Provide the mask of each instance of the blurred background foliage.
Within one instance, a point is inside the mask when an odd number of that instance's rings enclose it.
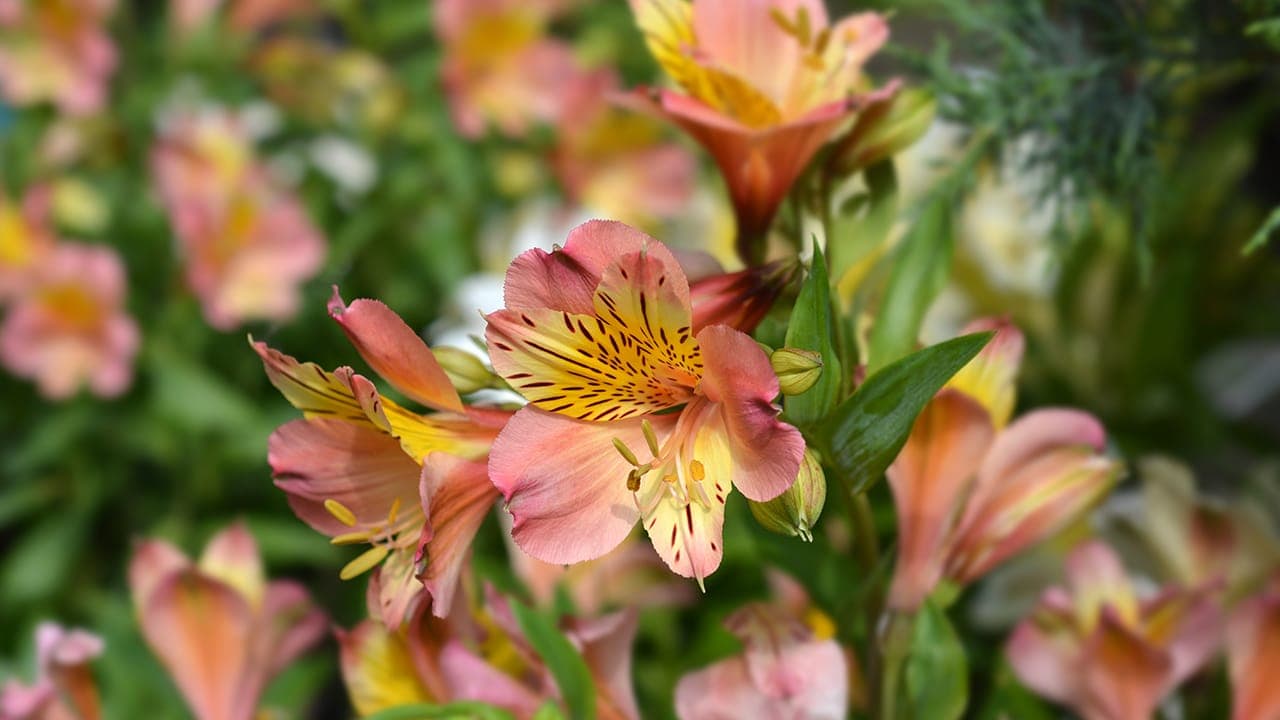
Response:
[[[244,333],[328,368],[358,361],[323,306],[336,283],[345,297],[379,297],[419,329],[445,316],[463,277],[504,266],[512,249],[495,242],[530,197],[547,192],[549,138],[464,140],[453,127],[440,79],[441,56],[426,0],[328,0],[319,15],[233,38],[212,28],[180,40],[170,30],[164,0],[124,0],[108,24],[121,55],[106,114],[76,122],[88,149],[69,166],[49,166],[34,153],[58,118],[53,109],[0,107],[0,178],[11,199],[40,181],[73,188],[58,221],[62,235],[117,248],[128,270],[128,309],[143,329],[135,382],[125,396],[106,401],[83,394],[57,404],[43,399],[28,382],[0,373],[0,657],[13,659],[0,674],[28,672],[32,626],[44,617],[96,629],[107,640],[107,659],[97,665],[110,717],[182,717],[177,694],[139,638],[124,582],[127,554],[136,537],[160,534],[193,551],[230,517],[248,520],[273,574],[301,579],[341,626],[363,616],[363,588],[337,579],[346,555],[296,520],[270,479],[264,446],[271,429],[295,415],[269,385]],[[1020,405],[1073,405],[1099,415],[1124,458],[1167,452],[1191,462],[1208,487],[1254,496],[1272,512],[1280,507],[1280,243],[1242,253],[1280,198],[1280,118],[1279,7],[1246,0],[980,2],[912,0],[874,4],[892,13],[894,51],[871,66],[878,79],[898,75],[938,96],[939,127],[898,163],[906,216],[964,147],[978,155],[955,207],[960,218],[950,284],[928,317],[936,339],[953,334],[961,316],[1008,314],[1029,334]],[[259,149],[291,178],[329,245],[324,267],[303,289],[302,309],[292,321],[223,332],[210,328],[183,282],[172,230],[146,170],[160,108],[185,93],[233,107],[268,107],[276,125]],[[760,566],[786,562],[830,614],[884,575],[886,568],[855,579],[821,543],[802,545],[760,531],[740,501],[729,506],[725,564],[696,608],[646,612],[637,648],[637,688],[642,705],[662,717],[677,677],[737,648],[718,621],[745,599],[768,593]],[[657,78],[624,2],[579,2],[552,27],[585,59],[619,68],[625,87]],[[273,683],[268,699],[299,717],[343,717],[333,643]],[[979,644],[970,644],[980,716],[1050,717]],[[356,147],[373,169],[371,182],[359,188],[315,162],[314,147],[326,138]],[[497,526],[490,520],[475,554],[480,575],[517,592]],[[334,65],[310,66],[281,52],[290,41],[349,59],[364,69],[348,82]],[[706,166],[701,183],[721,206],[724,191]],[[864,7],[837,0],[834,15]],[[77,186],[92,196],[76,207]]]

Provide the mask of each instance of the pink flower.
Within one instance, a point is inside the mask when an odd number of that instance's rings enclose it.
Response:
[[[185,259],[187,283],[201,301],[207,321],[218,329],[229,329],[250,319],[285,320],[297,313],[300,285],[320,270],[325,254],[325,240],[312,223],[302,203],[271,176],[255,157],[252,145],[234,115],[223,112],[184,116],[173,121],[152,153],[153,171]]]
[[[570,200],[629,224],[651,227],[656,221],[674,216],[686,207],[694,191],[697,167],[693,157],[681,146],[663,140],[661,126],[649,118],[624,111],[610,103],[619,86],[616,73],[608,68],[588,73],[582,73],[569,82],[557,127],[557,141],[553,157],[554,169]]]
[[[1070,409],[1040,409],[1027,414],[1005,427],[1013,406],[1014,380],[1022,349],[1022,334],[1012,325],[984,321],[969,326],[969,332],[998,327],[996,338],[921,412],[902,451],[887,472],[899,520],[898,558],[890,594],[890,605],[901,610],[915,610],[943,579],[961,585],[968,584],[1013,555],[1056,532],[1101,498],[1118,477],[1119,464],[1100,455],[1105,445],[1105,431],[1093,416]]]
[[[523,136],[534,123],[554,121],[560,115],[566,84],[580,73],[570,47],[545,37],[546,23],[562,3],[555,0],[438,0],[434,5],[436,29],[444,48],[442,76],[455,126],[466,137],[479,137],[490,124],[509,136]]]
[[[1226,639],[1229,672],[1233,691],[1233,720],[1275,720],[1280,717],[1280,686],[1276,682],[1275,671],[1280,665],[1280,572],[1276,573],[1266,589],[1236,607],[1227,622]]]
[[[17,376],[35,380],[42,394],[51,399],[67,399],[86,382],[93,394],[111,398],[124,392],[132,381],[132,363],[140,342],[137,325],[124,309],[126,292],[124,268],[117,254],[109,247],[64,243],[51,248],[32,271],[29,286],[13,304],[0,327],[0,361]]]
[[[331,373],[255,343],[271,381],[306,418],[282,425],[270,437],[268,459],[278,486],[287,493],[291,507],[300,518],[338,544],[367,544],[371,547],[342,570],[342,577],[348,580],[380,565],[378,607],[387,626],[399,626],[426,590],[432,599],[432,611],[441,616],[448,611],[472,538],[499,494],[487,479],[485,460],[491,443],[510,415],[507,411],[465,406],[426,344],[392,311],[375,300],[359,300],[345,306],[336,290],[328,309],[368,364],[406,397],[435,411],[425,415],[408,410],[379,393],[372,382],[345,366]]]
[[[39,3],[20,0],[0,0],[0,91],[10,104],[24,106],[46,101],[55,103],[63,113],[81,115],[97,112],[106,102],[110,79],[117,65],[116,49],[103,25],[115,8],[115,0],[43,0]]]
[[[136,547],[129,568],[129,585],[144,638],[174,680],[197,720],[252,720],[269,681],[324,635],[327,619],[312,603],[304,587],[289,581],[266,581],[254,537],[240,524],[233,524],[212,537],[197,563],[192,563],[179,549],[161,540],[146,540]]]
[[[98,690],[88,664],[103,653],[103,642],[99,637],[82,630],[67,630],[55,623],[45,621],[36,628],[37,681],[29,687],[13,679],[0,688],[0,720],[98,720],[102,715]]]
[[[802,276],[799,262],[780,260],[763,265],[757,265],[732,273],[719,272],[690,279],[690,291],[695,327],[722,324],[748,333],[753,331],[768,313],[779,296]]]
[[[1006,650],[1016,676],[1028,687],[1047,698],[1071,707],[1087,720],[1144,720],[1152,716],[1161,699],[1210,660],[1218,648],[1222,617],[1219,609],[1206,591],[1170,587],[1151,598],[1140,601],[1115,554],[1102,543],[1090,542],[1075,549],[1067,560],[1067,588],[1054,587],[1045,592],[1035,613],[1015,628]]]
[[[493,367],[531,403],[517,412],[495,441],[489,466],[491,480],[502,491],[513,518],[512,538],[524,551],[545,562],[565,564],[598,558],[622,542],[639,519],[661,557],[675,573],[701,581],[720,564],[725,499],[736,485],[748,498],[763,501],[777,496],[795,481],[805,444],[796,429],[777,420],[778,381],[764,352],[749,336],[722,325],[694,327],[686,276],[667,248],[641,232],[616,222],[591,221],[571,231],[563,251],[529,251],[515,259],[506,276],[505,308],[487,316],[487,338]]]
[[[21,296],[34,279],[33,270],[42,262],[56,242],[49,218],[50,190],[43,186],[29,190],[20,204],[11,202],[0,193],[0,303]]]
[[[849,704],[849,675],[843,651],[835,640],[815,638],[809,628],[777,608],[756,604],[744,607],[725,620],[725,626],[742,640],[746,652],[682,677],[676,689],[676,711],[681,720],[734,720],[748,716],[781,720],[839,720],[847,716]]]
[[[170,20],[179,31],[184,33],[196,30],[209,21],[224,4],[228,6],[228,22],[231,27],[242,32],[250,32],[260,30],[273,23],[314,11],[314,0],[226,0],[170,0]]]
[[[815,154],[868,97],[857,95],[869,88],[861,66],[886,42],[889,30],[882,16],[865,12],[830,25],[823,2],[815,0],[630,0],[636,21],[657,61],[686,94],[660,89],[635,92],[632,102],[676,123],[711,153],[726,181],[739,223],[740,249],[765,235],[782,200]]]

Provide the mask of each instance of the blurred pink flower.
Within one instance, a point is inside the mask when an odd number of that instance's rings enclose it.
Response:
[[[1104,495],[1118,477],[1120,465],[1102,455],[1106,434],[1098,421],[1086,413],[1068,409],[1037,409],[1004,426],[1013,407],[1014,382],[1022,347],[1022,334],[1010,324],[981,321],[968,327],[967,333],[998,327],[996,338],[921,412],[903,449],[887,472],[899,521],[898,557],[890,593],[890,605],[898,610],[914,611],[943,579],[961,585],[968,584],[1013,555],[1058,531]]]
[[[170,20],[180,32],[190,32],[207,23],[220,8],[227,5],[228,21],[231,28],[244,32],[251,32],[263,29],[273,23],[315,11],[315,0],[170,0]]]
[[[116,49],[104,27],[116,4],[115,0],[0,0],[0,93],[13,105],[23,106],[46,101],[55,103],[63,113],[79,115],[97,112],[106,102],[110,79],[117,65]]]
[[[359,300],[344,305],[336,290],[328,309],[366,362],[404,396],[435,411],[427,414],[414,413],[380,394],[372,382],[345,366],[330,373],[311,363],[301,363],[260,343],[254,344],[271,381],[306,417],[280,426],[270,437],[268,459],[278,486],[287,493],[290,506],[303,521],[340,544],[367,544],[371,547],[342,570],[342,578],[350,579],[378,566],[378,615],[389,628],[402,624],[426,591],[437,616],[447,613],[474,535],[499,495],[488,479],[485,460],[494,438],[510,416],[510,411],[465,406],[427,345],[393,311],[375,300]]]
[[[724,325],[694,328],[686,276],[670,251],[654,239],[619,222],[591,221],[572,230],[563,248],[549,254],[536,249],[519,256],[507,270],[504,308],[487,316],[486,336],[494,369],[530,402],[518,411],[495,441],[489,464],[490,478],[504,495],[513,518],[512,538],[521,549],[544,562],[567,564],[598,558],[620,544],[640,520],[659,554],[675,573],[701,581],[720,565],[725,500],[735,486],[753,500],[774,498],[795,482],[805,444],[798,431],[777,419],[778,381],[763,350],[749,336]]]
[[[1150,599],[1140,600],[1114,552],[1101,542],[1089,542],[1075,549],[1067,560],[1067,587],[1046,590],[1035,613],[1017,626],[1005,649],[1015,673],[1023,683],[1046,698],[1069,706],[1088,720],[1144,720],[1151,717],[1162,698],[1206,664],[1219,649],[1222,626],[1221,611],[1207,591],[1169,587]]]
[[[858,108],[871,98],[862,66],[888,39],[888,26],[881,14],[860,12],[831,26],[823,1],[813,0],[630,0],[635,19],[657,61],[686,94],[660,89],[641,89],[632,95],[632,104],[672,120],[709,151],[724,175],[738,220],[740,242],[758,240],[767,230],[779,205],[814,155]]]
[[[55,623],[45,621],[36,628],[37,680],[31,685],[24,685],[16,680],[10,680],[0,690],[0,720],[98,720],[102,715],[98,690],[88,664],[103,653],[103,641],[97,636],[79,629],[67,630]]]
[[[679,681],[675,693],[676,713],[681,720],[736,720],[747,716],[780,720],[840,720],[846,717],[849,709],[849,674],[844,653],[836,640],[816,638],[810,629],[782,609],[753,603],[737,611],[725,621],[725,627],[739,637],[744,645],[744,653],[686,675]]]
[[[555,121],[560,115],[566,87],[580,72],[570,47],[545,36],[548,21],[565,3],[560,0],[437,0],[434,4],[436,31],[444,47],[442,75],[455,127],[466,137],[479,137],[490,124],[507,136],[522,136],[534,123]]]
[[[20,204],[10,201],[0,192],[0,303],[19,296],[35,279],[33,271],[45,258],[56,242],[49,219],[50,193],[48,186],[41,186],[28,190]]]
[[[207,112],[174,118],[152,153],[153,172],[184,256],[187,282],[202,304],[207,322],[223,331],[249,320],[286,320],[296,313],[300,300],[299,285],[314,276],[324,261],[325,240],[308,216],[304,204],[275,179],[255,156],[252,144],[235,115],[225,112]]]
[[[142,635],[174,680],[197,720],[252,720],[269,681],[325,635],[327,620],[302,586],[291,581],[267,581],[254,537],[238,522],[222,530],[208,542],[197,564],[191,562],[179,549],[161,540],[145,540],[135,548],[129,567],[129,584]]]
[[[1233,690],[1233,720],[1280,720],[1280,685],[1276,681],[1276,671],[1280,666],[1280,569],[1264,590],[1236,607],[1227,621],[1226,640],[1229,673]]]
[[[109,398],[123,393],[133,381],[132,363],[140,342],[137,324],[125,311],[126,285],[124,267],[115,251],[105,246],[60,243],[47,252],[32,270],[31,282],[9,310],[0,327],[0,362],[17,376],[35,380],[42,394],[51,399],[66,399],[86,383],[94,394]]]

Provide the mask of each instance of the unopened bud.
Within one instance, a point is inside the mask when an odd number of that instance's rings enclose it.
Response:
[[[796,348],[784,347],[771,353],[770,360],[773,369],[779,379],[781,391],[784,395],[798,395],[811,388],[820,378],[823,367],[822,355],[814,351]]]
[[[482,389],[495,386],[495,377],[479,358],[468,352],[454,347],[438,347],[432,349],[434,356],[458,392],[465,395]]]
[[[779,496],[767,502],[748,501],[752,514],[761,525],[770,531],[784,535],[799,536],[807,542],[812,540],[811,530],[821,513],[825,503],[826,493],[825,475],[815,454],[806,448],[795,483]]]
[[[832,157],[830,168],[836,176],[845,176],[892,156],[913,144],[924,134],[932,123],[936,112],[936,100],[930,92],[919,87],[899,91],[891,97],[871,104],[864,109],[847,135],[839,141]]]

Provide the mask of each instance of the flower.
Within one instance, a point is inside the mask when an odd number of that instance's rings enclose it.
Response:
[[[1280,688],[1275,681],[1275,668],[1280,666],[1280,571],[1272,576],[1269,587],[1236,607],[1227,622],[1226,639],[1229,672],[1233,691],[1233,720],[1273,720],[1280,717]]]
[[[132,382],[132,363],[140,342],[136,322],[125,312],[126,284],[123,264],[112,248],[62,242],[48,251],[31,271],[30,284],[10,309],[0,328],[0,362],[18,377],[34,379],[44,397],[57,400],[71,396],[86,382],[93,394],[111,398],[124,392]]]
[[[815,637],[811,629],[779,608],[753,603],[737,611],[725,621],[725,627],[741,639],[746,652],[684,676],[678,683],[675,693],[676,711],[681,720],[730,720],[742,717],[749,710],[750,716],[797,720],[838,720],[847,716],[849,701],[849,674],[843,650],[834,639]]]
[[[101,638],[83,630],[68,630],[55,623],[45,621],[36,628],[37,681],[28,687],[17,680],[8,681],[0,690],[0,717],[4,720],[97,720],[102,716],[98,689],[89,668],[89,662],[102,654],[104,645]]]
[[[471,138],[479,137],[491,123],[505,135],[516,137],[524,135],[533,123],[552,122],[560,115],[566,84],[580,72],[569,47],[545,37],[545,25],[562,3],[556,0],[439,0],[434,5],[437,32],[444,47],[442,75],[454,123],[460,133]]]
[[[220,110],[174,117],[151,153],[154,176],[183,252],[187,282],[201,302],[207,322],[222,330],[253,319],[286,320],[297,311],[300,285],[319,271],[325,255],[325,239],[312,223],[300,201],[283,187],[257,160],[245,130],[235,115]]]
[[[637,230],[616,222],[590,221],[571,231],[562,251],[527,251],[511,264],[505,284],[505,308],[488,315],[486,335],[494,370],[529,401],[497,436],[490,458],[490,478],[503,494],[513,518],[512,538],[524,551],[545,562],[565,564],[601,557],[624,539],[637,520],[642,521],[658,553],[675,573],[701,581],[720,564],[725,499],[735,485],[750,499],[764,501],[780,495],[796,478],[805,444],[796,429],[776,420],[778,383],[765,354],[751,337],[723,325],[693,326],[687,277],[666,247]],[[648,449],[648,459],[642,463],[634,453]]]
[[[757,265],[735,272],[715,272],[694,278],[690,273],[690,292],[695,326],[700,327],[715,324],[723,324],[745,332],[752,332],[764,318],[782,293],[802,276],[800,263],[792,261],[781,260],[762,265]]]
[[[633,12],[650,50],[668,76],[687,93],[642,89],[632,95],[632,104],[665,117],[679,125],[712,154],[726,180],[739,224],[739,251],[750,265],[755,254],[745,254],[744,240],[753,243],[767,232],[778,206],[815,153],[860,106],[875,96],[856,94],[868,88],[861,67],[887,40],[889,28],[880,14],[860,13],[830,26],[823,2],[814,0],[630,0]]]
[[[378,603],[384,623],[394,628],[404,620],[425,589],[433,601],[432,611],[442,616],[448,609],[472,538],[498,494],[487,478],[485,461],[490,445],[509,415],[507,411],[465,406],[425,343],[390,309],[373,299],[344,304],[335,289],[328,309],[366,362],[404,396],[435,411],[425,415],[412,412],[379,393],[372,382],[345,366],[330,373],[254,342],[270,380],[306,418],[281,425],[270,437],[268,457],[277,485],[287,493],[291,508],[302,520],[340,544],[371,544],[370,548],[343,569],[342,577],[349,580],[381,564]]]
[[[256,716],[257,705],[270,679],[324,636],[327,621],[323,613],[313,605],[304,587],[291,581],[266,581],[255,538],[239,522],[220,531],[208,542],[198,562],[193,564],[180,550],[163,540],[145,540],[135,548],[129,567],[129,586],[143,636],[173,679],[198,720],[250,720]]]
[[[28,190],[21,203],[13,203],[0,192],[0,303],[20,296],[33,279],[33,269],[39,264],[56,242],[49,217],[52,197],[48,187],[42,186]]]
[[[1067,560],[1067,588],[1054,587],[1045,592],[1035,613],[1016,627],[1005,649],[1016,675],[1026,685],[1046,698],[1071,706],[1087,720],[1138,720],[1151,717],[1162,698],[1211,659],[1218,647],[1221,621],[1219,608],[1206,592],[1173,586],[1148,599],[1140,601],[1113,550],[1094,540],[1075,549]]]
[[[548,667],[525,638],[506,599],[490,589],[484,608],[461,608],[442,620],[418,614],[407,627],[392,631],[373,620],[363,622],[350,631],[338,631],[342,674],[356,712],[363,716],[408,703],[427,702],[479,701],[507,710],[521,720],[532,718],[547,701],[560,696]],[[632,609],[592,619],[572,618],[564,626],[565,634],[582,655],[596,687],[596,716],[605,720],[632,720],[640,717],[630,680],[631,648],[636,630],[637,615]]]
[[[221,6],[228,5],[228,25],[239,32],[251,32],[263,29],[275,22],[280,22],[296,16],[315,12],[315,3],[311,0],[170,0],[170,20],[181,33],[190,33],[208,22]]]
[[[116,4],[115,0],[43,0],[36,2],[21,0],[0,0],[0,93],[13,105],[24,106],[46,101],[55,103],[64,114],[83,115],[99,111],[106,101],[110,79],[117,65],[116,49],[104,27]]]
[[[1021,550],[1053,534],[1103,496],[1118,476],[1119,464],[1102,456],[1106,434],[1096,418],[1076,410],[1055,408],[1032,411],[1006,426],[1013,409],[1016,372],[1024,344],[1019,330],[1002,321],[980,321],[969,326],[968,332],[997,328],[997,334],[979,356],[957,374],[918,416],[907,442],[887,473],[899,520],[898,558],[890,594],[890,605],[899,610],[914,611],[943,579],[966,585]]]

